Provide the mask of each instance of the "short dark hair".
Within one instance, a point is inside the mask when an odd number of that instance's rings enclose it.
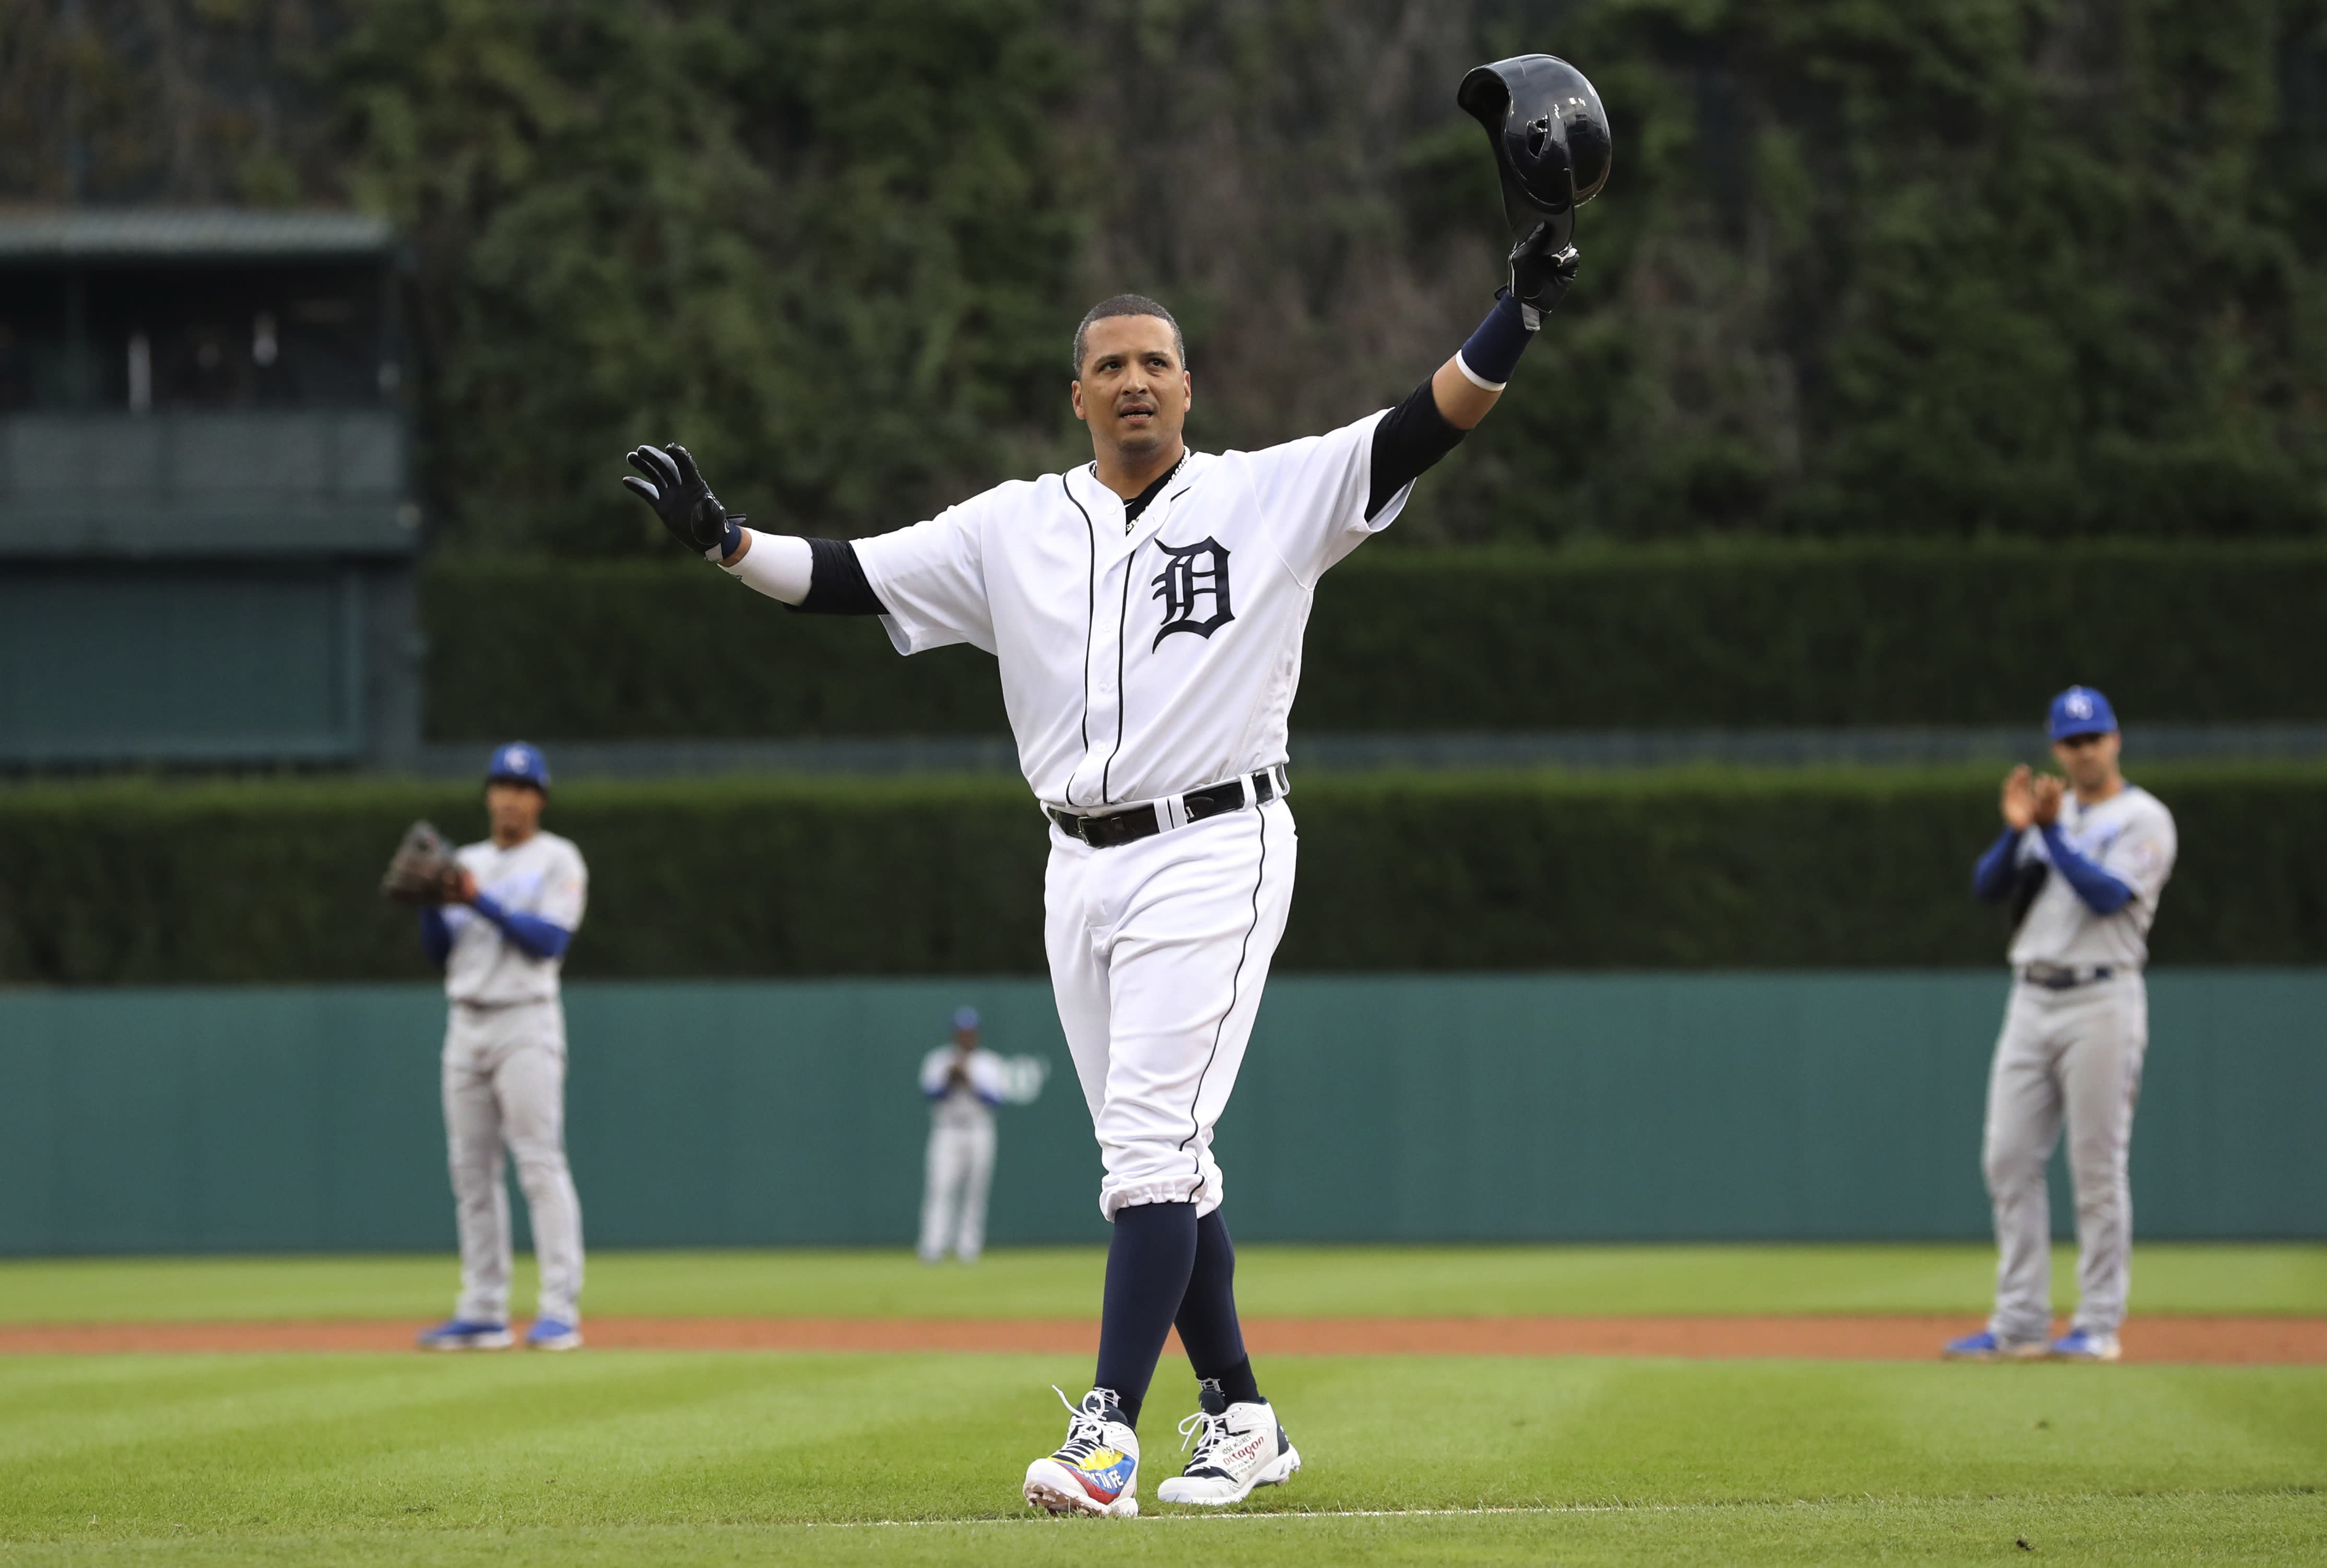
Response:
[[[1072,343],[1073,374],[1079,380],[1084,361],[1088,330],[1098,320],[1118,317],[1146,316],[1164,320],[1172,327],[1175,351],[1184,369],[1187,359],[1184,337],[1176,320],[1166,307],[1146,296],[1129,293],[1114,295],[1091,307],[1077,328]]]

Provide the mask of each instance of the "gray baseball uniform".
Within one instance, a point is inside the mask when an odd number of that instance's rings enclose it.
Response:
[[[490,1324],[507,1321],[512,1261],[510,1226],[504,1175],[506,1155],[514,1155],[530,1215],[539,1272],[538,1318],[576,1326],[584,1266],[580,1209],[563,1144],[563,1095],[566,1054],[558,957],[537,957],[512,942],[495,923],[466,907],[444,911],[453,942],[444,969],[449,1016],[443,1056],[443,1097],[463,1277],[455,1319]],[[586,902],[587,872],[574,844],[547,831],[504,850],[487,841],[463,846],[457,854],[484,895],[509,912],[537,917],[569,932],[579,929]]]
[[[1995,1311],[1988,1327],[1999,1340],[2025,1343],[2050,1337],[2050,1209],[2045,1167],[2065,1120],[2077,1211],[2079,1296],[2073,1330],[2114,1336],[2126,1314],[2132,1222],[2126,1158],[2148,1033],[2143,971],[2148,931],[2177,852],[2174,822],[2164,806],[2146,791],[2127,783],[2117,795],[2087,807],[2065,798],[2055,831],[2071,851],[2131,891],[2120,907],[2103,914],[2058,870],[2040,828],[2023,831],[2014,853],[2020,868],[2045,867],[2043,883],[2016,929],[2008,952],[2016,979],[1997,1043],[1989,1089],[1982,1157],[1999,1251]]]
[[[998,1055],[981,1048],[960,1054],[949,1043],[931,1050],[923,1061],[919,1079],[923,1095],[930,1101],[931,1126],[926,1153],[925,1191],[918,1250],[923,1261],[937,1262],[950,1249],[963,1263],[976,1262],[982,1251],[989,1190],[996,1148],[995,1107],[1005,1099],[1005,1067]],[[956,1082],[952,1072],[959,1059],[963,1078]]]

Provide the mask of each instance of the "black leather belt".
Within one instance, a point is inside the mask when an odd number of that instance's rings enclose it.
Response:
[[[2111,966],[2094,966],[2081,968],[2047,964],[2031,964],[2022,968],[2020,977],[2025,982],[2049,990],[2062,991],[2111,978],[2117,970]]]
[[[1081,816],[1045,807],[1045,813],[1063,833],[1095,848],[1115,847],[1144,839],[1165,831],[1164,811],[1152,802],[1120,812],[1096,816]],[[1287,792],[1289,782],[1285,769],[1281,765],[1177,797],[1177,804],[1187,823],[1241,809],[1247,805],[1246,786],[1250,785],[1252,804],[1264,805]]]

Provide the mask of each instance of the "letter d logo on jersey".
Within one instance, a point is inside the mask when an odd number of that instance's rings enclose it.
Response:
[[[1163,572],[1154,579],[1154,597],[1164,602],[1165,619],[1151,647],[1151,651],[1173,632],[1192,632],[1208,639],[1218,629],[1233,620],[1228,561],[1230,552],[1210,537],[1192,546],[1176,546],[1156,540],[1157,546],[1169,557]],[[1200,602],[1208,601],[1209,615],[1201,621],[1195,617]]]

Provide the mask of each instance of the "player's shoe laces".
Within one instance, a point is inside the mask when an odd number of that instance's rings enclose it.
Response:
[[[1067,1439],[1055,1452],[1029,1465],[1023,1491],[1028,1504],[1055,1515],[1076,1513],[1128,1517],[1136,1516],[1135,1479],[1139,1458],[1136,1433],[1124,1420],[1113,1390],[1094,1388],[1078,1406],[1054,1387],[1071,1417]]]
[[[509,1348],[515,1342],[505,1323],[454,1318],[420,1332],[416,1342],[423,1349],[450,1351],[463,1350],[500,1349]]]
[[[571,1350],[582,1348],[583,1339],[578,1328],[570,1323],[556,1319],[538,1319],[530,1327],[525,1337],[525,1344],[529,1349],[556,1351]]]
[[[1183,1474],[1164,1480],[1157,1489],[1157,1499],[1166,1503],[1219,1507],[1242,1502],[1257,1486],[1283,1484],[1300,1470],[1301,1458],[1289,1442],[1273,1409],[1266,1401],[1228,1404],[1209,1386],[1201,1391],[1202,1408],[1179,1423],[1184,1448],[1192,1439],[1194,1445]]]
[[[2115,1362],[2121,1358],[2121,1349],[2117,1336],[2111,1334],[2098,1334],[2082,1330],[2073,1330],[2051,1344],[2050,1352],[2054,1358],[2089,1362]]]
[[[2039,1359],[2050,1353],[2050,1348],[2043,1339],[2016,1340],[2001,1339],[1992,1331],[1983,1330],[1949,1342],[1942,1349],[1943,1358],[1961,1360],[1991,1361],[2012,1359]]]

